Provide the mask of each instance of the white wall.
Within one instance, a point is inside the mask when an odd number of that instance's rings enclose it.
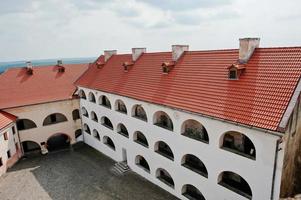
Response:
[[[248,182],[252,190],[254,200],[266,200],[270,199],[276,142],[279,137],[253,129],[248,128],[213,119],[208,118],[179,111],[163,106],[148,103],[116,95],[88,89],[84,88],[78,88],[84,90],[87,97],[87,100],[81,99],[80,106],[86,108],[90,118],[91,111],[95,111],[100,122],[101,116],[107,116],[112,122],[114,127],[113,131],[104,126],[99,122],[97,123],[88,118],[82,116],[82,123],[86,123],[90,128],[92,133],[94,128],[98,131],[102,141],[97,140],[91,135],[84,133],[84,141],[91,146],[117,161],[122,161],[122,148],[127,149],[127,161],[130,168],[134,171],[178,197],[182,199],[187,199],[181,195],[182,186],[186,184],[191,184],[198,188],[207,200],[212,200],[221,199],[230,200],[247,199],[237,194],[218,184],[217,185],[218,175],[224,171],[232,171],[238,174]],[[242,133],[251,139],[256,148],[256,160],[249,159],[244,157],[219,148],[221,136],[228,131],[237,131]],[[209,144],[194,140],[181,135],[181,124],[188,119],[194,119],[202,123],[207,130],[209,137]],[[180,165],[182,156],[186,154],[192,154],[198,157],[205,165],[208,171],[208,179]],[[154,125],[153,124],[153,114],[157,111],[164,111],[169,115],[173,122],[174,128],[173,132]],[[163,141],[167,143],[173,151],[174,157],[174,162],[154,152],[154,144],[158,141]],[[169,187],[156,178],[155,174],[157,168],[162,168],[168,171],[174,180],[175,188],[173,189]],[[148,122],[142,121],[131,116],[132,107],[136,104],[141,104],[147,113]],[[133,142],[133,133],[140,130],[146,137],[149,144],[149,149],[143,146]],[[278,157],[278,169],[276,173],[275,200],[279,195],[281,165],[283,156],[281,151]],[[134,164],[136,155],[142,155],[147,161],[150,167],[150,174]],[[116,100],[120,99],[126,104],[128,115],[115,111],[114,106]],[[111,110],[98,104],[98,97],[104,94],[109,98],[112,108]],[[116,132],[118,123],[123,123],[129,131],[129,138],[124,137]],[[114,142],[116,147],[116,151],[114,151],[103,144],[103,136],[109,136]],[[96,97],[96,104],[88,101],[88,96],[90,91],[94,93]]]
[[[41,142],[46,142],[48,138],[58,133],[63,133],[68,135],[71,140],[71,144],[76,142],[74,134],[76,130],[81,128],[81,123],[79,119],[74,121],[72,117],[72,111],[79,108],[79,99],[72,99],[74,100],[69,100],[54,102],[47,103],[34,105],[15,108],[9,109],[4,110],[18,117],[18,119],[29,119],[35,122],[37,128],[28,129],[19,131],[20,138],[21,142],[26,141],[33,141],[39,144],[39,146]],[[44,126],[43,127],[43,122],[45,118],[49,115],[55,113],[60,113],[66,116],[67,120],[68,121],[60,123]]]
[[[12,159],[16,159],[19,157],[15,154],[17,154],[15,143],[18,143],[20,149],[20,147],[19,140],[16,126],[15,125],[15,123],[11,123],[10,125],[0,130],[0,158],[2,158],[3,166],[0,167],[0,176],[6,172],[6,170],[9,166],[8,167],[9,163],[8,162]],[[8,138],[8,140],[4,140],[4,135],[2,135],[6,132],[7,132]],[[10,151],[11,156],[9,160],[7,156],[7,151],[10,150]],[[16,127],[15,128],[15,134],[13,134],[12,127]]]

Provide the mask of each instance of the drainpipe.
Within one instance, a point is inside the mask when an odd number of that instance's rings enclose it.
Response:
[[[273,173],[272,182],[271,191],[271,195],[270,200],[274,200],[274,195],[275,179],[277,166],[278,156],[278,152],[282,149],[279,149],[279,144],[281,143],[282,139],[283,138],[279,138],[278,140],[277,138],[275,152],[274,160]]]

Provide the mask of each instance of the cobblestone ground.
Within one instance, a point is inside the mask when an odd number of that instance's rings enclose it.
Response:
[[[147,181],[133,172],[128,173],[122,176],[115,176],[110,170],[114,162],[110,159],[86,145],[80,145],[72,151],[66,150],[49,154],[45,156],[33,156],[21,160],[6,174],[0,178],[0,199],[3,200],[90,200],[175,200],[178,199],[166,192],[155,185]]]

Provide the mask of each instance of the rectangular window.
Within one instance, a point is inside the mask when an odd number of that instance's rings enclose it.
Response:
[[[13,126],[12,129],[13,134],[15,134],[16,133],[15,126]]]
[[[6,132],[2,135],[4,135],[4,140],[8,140],[8,132]]]
[[[229,79],[237,79],[237,71],[235,70],[230,70],[229,73]]]
[[[0,159],[0,167],[3,165],[2,158],[1,156]]]
[[[9,149],[7,152],[7,154],[8,160],[11,156],[11,153]]]

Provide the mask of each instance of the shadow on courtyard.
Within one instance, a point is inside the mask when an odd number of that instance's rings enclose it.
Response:
[[[114,163],[114,161],[88,146],[83,144],[80,144],[73,147],[73,150],[67,150],[51,153],[45,156],[36,155],[21,160],[4,176],[0,180],[0,196],[6,199],[37,199],[41,200],[43,199],[64,200],[68,199],[77,200],[83,199],[88,200],[119,200],[141,200],[145,199],[150,200],[172,200],[177,198],[153,184],[132,172],[120,176],[113,174],[110,170]]]

